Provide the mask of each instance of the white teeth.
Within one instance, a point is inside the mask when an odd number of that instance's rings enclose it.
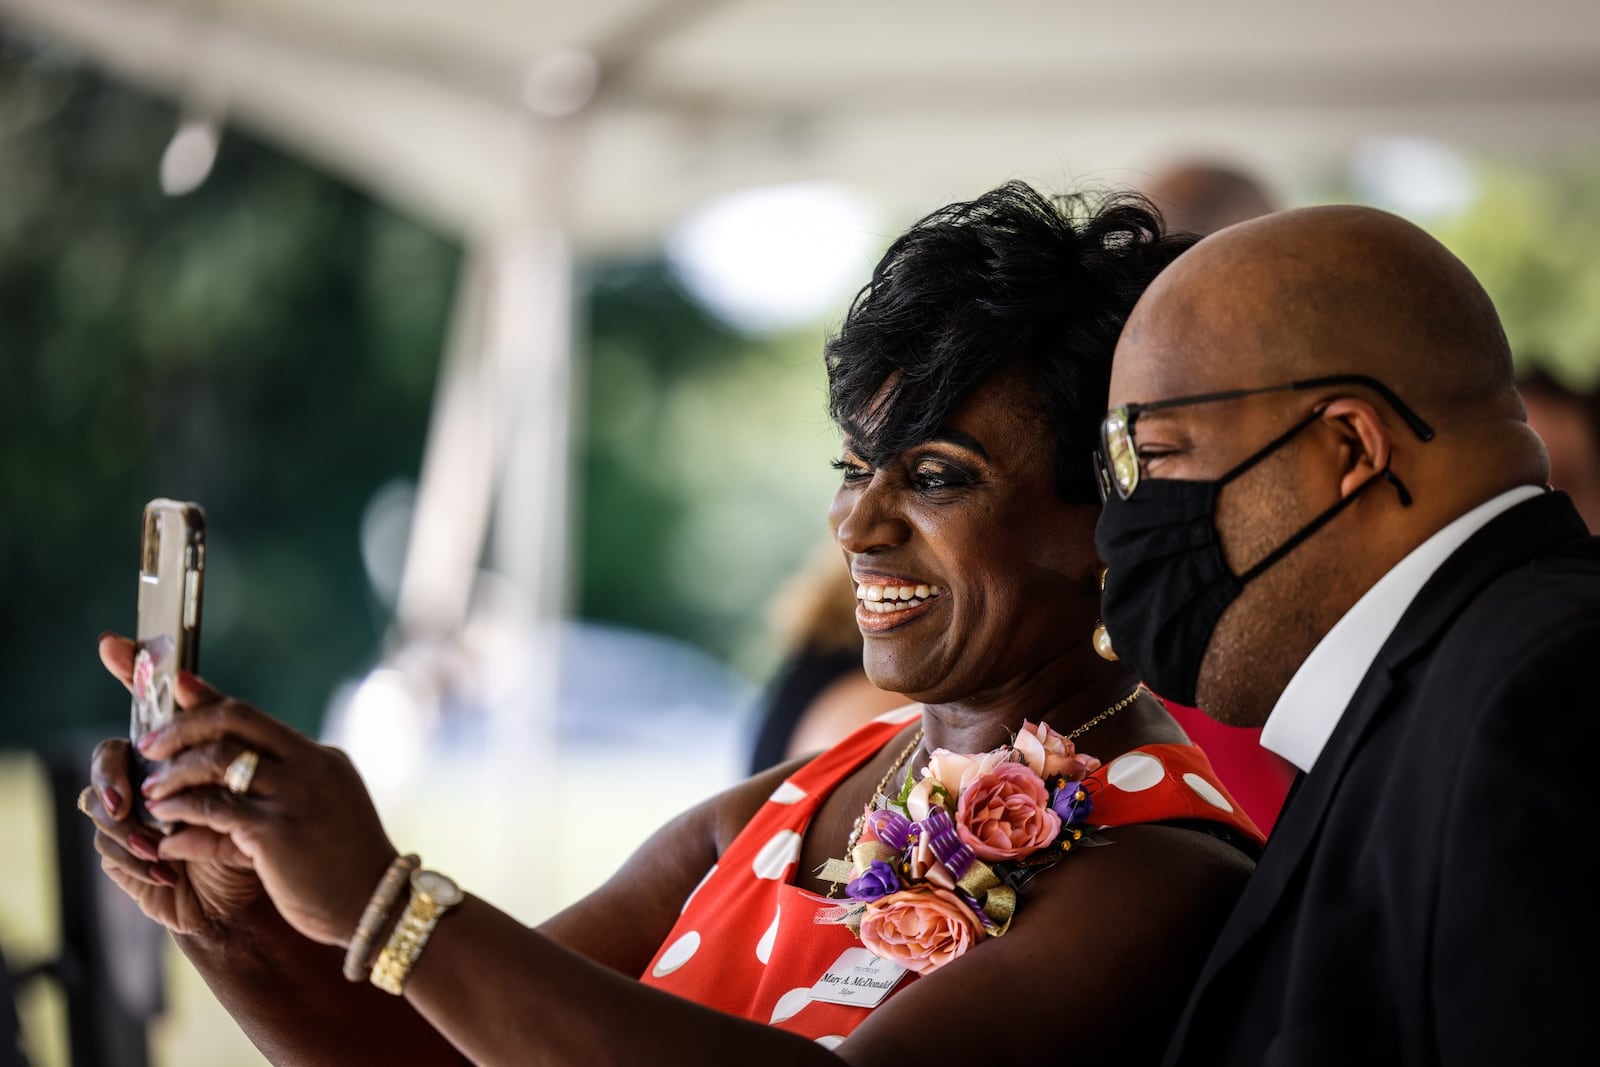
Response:
[[[855,596],[870,613],[883,614],[906,610],[920,606],[929,600],[942,594],[942,586],[925,584],[913,585],[879,585],[858,583]]]
[[[871,613],[878,614],[888,614],[902,612],[922,605],[928,601],[921,599],[913,599],[908,601],[898,601],[888,600],[880,602],[864,601],[861,606]]]

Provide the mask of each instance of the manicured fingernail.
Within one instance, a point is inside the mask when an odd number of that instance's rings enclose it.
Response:
[[[146,752],[155,742],[160,731],[154,730],[146,733],[139,738],[135,743],[136,747],[142,752]]]
[[[107,787],[102,790],[102,802],[108,813],[114,817],[118,814],[122,804],[122,798],[116,790]]]
[[[158,843],[155,839],[139,831],[131,831],[127,838],[128,851],[142,860],[153,861],[159,859]]]
[[[115,637],[116,635],[115,631],[107,629],[101,632],[97,638],[97,645],[109,637]]]
[[[178,881],[176,871],[164,862],[155,862],[147,869],[151,879],[164,886],[175,887]]]
[[[160,786],[164,783],[165,776],[161,771],[147,776],[141,785],[141,791],[144,796],[148,798],[153,797],[156,793]]]
[[[199,681],[198,677],[189,671],[180,669],[177,673],[178,681],[186,687],[191,688],[195,687],[199,685]]]

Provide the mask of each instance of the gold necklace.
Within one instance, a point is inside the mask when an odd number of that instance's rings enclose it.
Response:
[[[1066,735],[1066,741],[1073,741],[1093,727],[1101,723],[1129,705],[1138,698],[1145,688],[1141,682],[1130,694],[1112,705],[1093,718],[1087,721]]]
[[[924,727],[919,727],[912,738],[880,780],[868,805],[873,808],[880,806],[879,801],[886,799],[885,790],[889,781],[913,753],[920,748],[924,735]],[[865,812],[854,821],[845,851],[847,862],[864,829],[866,821],[866,813]],[[830,887],[827,895],[831,898],[835,896],[839,883],[835,881],[830,881]]]

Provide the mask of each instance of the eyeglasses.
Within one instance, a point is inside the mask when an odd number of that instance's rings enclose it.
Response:
[[[1267,393],[1306,390],[1338,385],[1360,385],[1370,388],[1389,403],[1421,441],[1430,441],[1434,435],[1433,428],[1384,383],[1371,376],[1359,374],[1345,374],[1305,379],[1267,387],[1238,389],[1173,398],[1141,404],[1128,404],[1111,409],[1101,423],[1101,448],[1094,456],[1102,502],[1108,500],[1113,489],[1122,501],[1132,496],[1140,483],[1140,463],[1134,433],[1135,421],[1144,412],[1219,402]]]

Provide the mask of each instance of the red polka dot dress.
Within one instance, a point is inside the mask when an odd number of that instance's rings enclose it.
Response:
[[[807,1036],[831,1049],[865,1019],[872,1009],[813,999],[810,990],[843,953],[861,943],[846,925],[816,922],[843,903],[792,885],[804,833],[818,806],[836,787],[921,717],[920,704],[881,715],[802,767],[776,789],[685,902],[679,919],[646,970],[641,981],[710,1007]],[[1203,752],[1192,745],[1151,745],[1125,753],[1089,776],[1099,782],[1090,822],[1099,827],[1191,819],[1221,823],[1260,845],[1263,836],[1214,774]],[[907,972],[890,993],[891,998],[918,979]],[[1026,925],[1026,909],[1016,921]]]

